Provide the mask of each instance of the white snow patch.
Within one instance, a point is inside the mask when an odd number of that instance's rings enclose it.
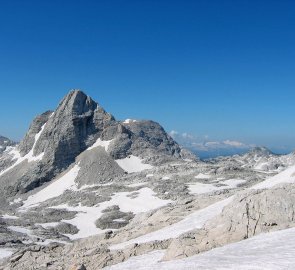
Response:
[[[197,179],[207,179],[211,178],[211,176],[207,174],[200,173],[196,176],[194,177]]]
[[[83,190],[95,187],[97,187],[110,186],[114,184],[115,183],[110,182],[109,183],[99,184],[86,184],[80,187],[78,190]],[[75,190],[73,187],[72,190]]]
[[[22,199],[20,198],[16,198],[18,199],[15,199],[11,202],[9,202],[10,205],[18,203],[22,201]]]
[[[142,159],[141,159],[138,157],[132,155],[122,159],[115,160],[120,167],[125,171],[129,173],[138,172],[140,172],[144,170],[154,168],[151,165],[142,163]]]
[[[267,179],[266,180],[251,187],[253,189],[265,189],[270,188],[276,185],[286,183],[295,183],[295,166],[292,166],[287,169],[274,176]]]
[[[170,200],[162,200],[156,197],[154,192],[148,188],[143,188],[137,191],[137,197],[133,198],[129,197],[133,192],[125,192],[115,193],[112,197],[110,201],[106,201],[101,203],[97,206],[92,207],[82,206],[73,207],[66,205],[60,205],[51,208],[66,209],[70,211],[77,211],[79,212],[76,217],[70,220],[62,220],[75,226],[79,229],[78,233],[74,235],[67,235],[69,238],[74,239],[83,238],[94,235],[104,232],[105,231],[100,229],[95,226],[95,221],[102,215],[102,211],[108,207],[115,205],[117,205],[120,207],[120,211],[125,212],[132,212],[135,214],[152,210],[163,206],[171,202]]]
[[[219,181],[218,182],[219,184],[223,184],[226,186],[216,186],[212,184],[197,183],[189,184],[189,189],[192,194],[202,194],[212,192],[218,190],[229,189],[236,188],[237,186],[246,182],[246,180],[238,179],[227,179],[229,180]],[[218,180],[214,181],[215,182]]]
[[[222,187],[218,187],[211,184],[197,183],[192,183],[194,184],[189,184],[188,186],[190,193],[195,194],[203,194],[211,192],[222,189]]]
[[[122,218],[118,219],[114,219],[113,221],[120,223],[121,222],[125,222],[126,220]]]
[[[18,219],[20,218],[14,215],[5,214],[1,216],[3,217],[1,218],[8,219]]]
[[[11,256],[15,251],[14,249],[4,248],[0,248],[0,260],[2,260],[6,258]]]
[[[211,219],[221,213],[224,207],[232,201],[233,197],[228,198],[213,204],[203,209],[197,211],[187,216],[182,220],[176,223],[161,229],[144,235],[128,241],[111,246],[110,249],[114,250],[118,249],[122,249],[131,244],[139,243],[138,244],[159,240],[164,240],[172,238],[176,238],[180,235],[184,233],[198,228],[202,228],[206,221]]]
[[[246,182],[246,180],[240,179],[227,179],[229,180],[221,181],[218,183],[222,183],[228,186],[227,188],[236,188],[237,186]]]
[[[28,229],[20,226],[8,226],[7,228],[10,230],[20,233],[25,234],[29,236],[32,236],[32,234],[31,230]]]
[[[140,183],[135,183],[127,185],[129,187],[139,187],[147,184],[147,182],[142,182]]]
[[[74,167],[61,177],[50,184],[35,194],[28,197],[28,198],[19,209],[25,211],[30,208],[33,207],[38,206],[40,203],[45,201],[59,196],[69,189],[73,190],[77,190],[75,180],[77,176],[80,169],[79,165],[75,165]]]
[[[171,177],[166,176],[162,177],[162,180],[170,180],[170,178]]]
[[[106,150],[104,151],[107,151],[110,144],[112,140],[104,141],[102,141],[99,137],[96,142],[90,147],[85,151],[90,150],[97,147],[102,147]]]
[[[26,160],[29,162],[42,160],[43,156],[44,156],[44,152],[38,155],[39,156],[34,156],[34,151],[36,144],[44,129],[46,125],[46,122],[41,128],[41,129],[35,136],[35,140],[32,149],[26,155],[22,157],[16,147],[13,147],[8,154],[14,155],[13,156],[12,160],[15,160],[16,158],[16,162],[12,165],[6,169],[0,172],[0,176],[4,174],[22,162]]]
[[[12,156],[12,160],[18,159],[21,158],[19,151],[17,150],[17,146],[10,146],[12,147],[8,147],[5,152],[6,152],[10,155]]]
[[[44,154],[44,152],[38,155],[39,156],[34,156],[34,150],[37,143],[46,125],[46,122],[41,128],[41,129],[35,136],[35,140],[32,148],[28,154],[23,157],[23,158],[27,158],[28,160],[28,162],[41,160],[43,158]]]
[[[151,174],[147,174],[146,177],[149,178],[153,177],[155,175]]]

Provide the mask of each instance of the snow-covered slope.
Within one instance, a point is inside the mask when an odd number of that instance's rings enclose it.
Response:
[[[281,172],[274,176],[269,178],[262,182],[258,184],[253,186],[252,188],[257,189],[271,188],[277,185],[289,183],[295,183],[295,164],[287,169]]]
[[[295,236],[295,228],[293,228],[261,235],[239,242],[223,246],[198,255],[183,259],[165,262],[160,262],[165,252],[158,250],[141,256],[133,257],[125,262],[110,267],[104,268],[107,270],[127,270],[131,269],[148,270],[159,269],[172,270],[176,270],[180,269],[184,270],[201,269],[208,270],[215,269],[252,270],[264,270],[262,269],[272,270],[293,269],[295,264],[295,259],[294,255],[295,251],[295,244],[294,240]]]

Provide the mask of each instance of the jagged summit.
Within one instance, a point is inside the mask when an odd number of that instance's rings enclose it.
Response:
[[[165,131],[158,123],[151,121],[118,121],[90,97],[80,90],[71,90],[61,101],[55,111],[47,111],[34,119],[25,137],[18,146],[16,154],[18,158],[13,166],[0,174],[0,180],[4,183],[0,189],[9,190],[6,195],[10,196],[20,192],[27,192],[51,180],[75,163],[79,155],[95,144],[108,145],[101,151],[94,150],[83,154],[81,164],[85,163],[89,170],[85,171],[84,182],[106,181],[125,172],[119,168],[115,160],[127,158],[132,155],[140,159],[144,159],[151,164],[155,163],[159,164],[171,160],[181,158],[195,158],[192,154],[182,149]],[[91,160],[92,165],[87,165],[85,160]],[[96,177],[96,173],[101,176]]]
[[[72,112],[73,114],[80,115],[84,113],[86,113],[90,111],[94,111],[98,106],[98,105],[91,97],[87,95],[82,91],[78,89],[73,89],[75,90],[70,90],[68,94],[63,98],[58,107],[58,108],[67,109],[68,112]]]
[[[104,129],[115,124],[115,119],[88,96],[79,90],[74,90],[69,92],[63,99],[55,111],[48,120],[40,136],[36,145],[36,155],[44,152],[48,159],[61,168],[68,166],[75,158],[78,155],[88,147],[92,145],[101,134]]]

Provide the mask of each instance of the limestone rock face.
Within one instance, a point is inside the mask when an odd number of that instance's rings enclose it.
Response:
[[[73,90],[63,99],[56,110],[53,115],[48,121],[36,145],[36,156],[44,151],[46,160],[51,162],[56,168],[63,169],[73,162],[77,156],[89,146],[93,144],[97,138],[99,138],[103,130],[108,127],[117,124],[113,116],[107,113],[94,101],[88,96],[81,91],[77,90]]]
[[[42,114],[37,116],[32,122],[27,133],[26,134],[24,138],[20,143],[18,147],[19,150],[22,156],[23,156],[29,152],[32,148],[34,144],[35,140],[35,136],[40,132],[42,127],[48,120],[50,116],[54,112],[50,111],[46,111],[46,112]]]
[[[233,201],[229,205],[225,207],[222,213],[205,224],[204,228],[188,234],[183,235],[179,238],[173,240],[166,253],[163,259],[168,260],[186,257],[230,243],[240,241],[254,236],[261,233],[284,229],[295,226],[295,221],[294,217],[295,209],[294,201],[295,197],[295,184],[284,185],[284,186],[266,190],[252,190],[237,194]]]
[[[143,120],[141,121],[123,122],[118,126],[118,130],[117,135],[110,145],[109,150],[110,154],[115,158],[124,158],[131,154],[144,158],[151,157],[158,155],[164,155],[177,158],[189,158],[196,159],[196,157],[191,154],[180,147],[165,131],[162,126],[153,121]]]
[[[101,229],[118,229],[123,227],[127,225],[129,222],[134,216],[135,215],[131,212],[127,213],[121,212],[119,207],[118,206],[114,206],[108,208],[103,211],[104,213],[96,222],[96,226]]]

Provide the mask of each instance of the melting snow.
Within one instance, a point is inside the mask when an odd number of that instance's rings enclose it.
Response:
[[[66,209],[70,211],[77,211],[79,212],[76,217],[70,220],[62,220],[75,226],[79,229],[78,233],[74,235],[66,235],[72,239],[82,238],[101,233],[103,231],[95,226],[95,221],[102,215],[102,211],[108,207],[115,205],[119,205],[121,212],[132,212],[135,214],[155,209],[163,206],[171,202],[170,200],[162,200],[156,197],[154,192],[148,188],[143,188],[137,191],[137,197],[133,198],[129,197],[133,192],[123,192],[117,193],[113,195],[110,201],[106,201],[101,203],[97,206],[92,207],[82,206],[72,207],[67,205],[63,205],[52,207],[59,209]]]
[[[20,198],[16,198],[18,199],[15,199],[11,202],[9,203],[10,205],[18,203],[22,201],[22,199]]]
[[[123,170],[129,172],[127,173],[139,172],[144,170],[154,168],[151,165],[142,163],[142,159],[141,159],[138,157],[132,155],[122,159],[115,160],[117,163]]]
[[[147,184],[147,182],[142,182],[140,183],[135,183],[127,185],[129,187],[139,187]]]
[[[114,219],[113,221],[120,223],[121,222],[126,222],[126,220],[122,218],[118,219]]]
[[[46,122],[41,128],[41,129],[35,136],[35,140],[32,148],[28,154],[23,157],[23,158],[27,158],[28,160],[28,162],[41,160],[43,158],[44,154],[44,152],[38,155],[39,156],[34,156],[34,150],[37,143],[46,125]]]
[[[228,179],[230,180],[220,181],[219,180],[218,184],[223,184],[226,186],[216,186],[212,184],[197,183],[189,184],[189,189],[192,194],[202,194],[212,192],[217,190],[230,189],[235,188],[240,184],[242,184],[246,182],[246,180],[238,179]]]
[[[5,258],[10,257],[15,251],[15,250],[7,248],[0,248],[0,260],[4,259]]]
[[[35,136],[35,140],[32,148],[29,153],[22,157],[16,147],[12,148],[9,152],[9,154],[13,155],[13,160],[16,159],[16,162],[12,165],[6,169],[0,172],[0,176],[4,174],[22,162],[26,160],[29,162],[33,161],[37,161],[42,160],[43,156],[44,156],[44,152],[38,155],[39,156],[34,156],[34,150],[38,140],[40,137],[45,127],[46,123],[41,127],[41,129]]]
[[[3,217],[1,218],[8,219],[18,219],[20,218],[14,215],[11,215],[5,214],[1,216]]]
[[[60,196],[65,191],[68,189],[76,190],[77,189],[75,181],[75,179],[77,176],[80,169],[79,165],[75,165],[73,168],[61,177],[55,181],[54,181],[44,188],[35,194],[28,197],[28,198],[23,204],[20,208],[20,210],[26,211],[28,209],[32,207],[38,206],[40,203],[52,198]]]
[[[139,243],[144,243],[152,241],[160,240],[164,240],[172,238],[176,238],[180,235],[191,230],[203,227],[206,221],[211,219],[222,212],[223,208],[227,205],[232,201],[233,197],[230,197],[226,199],[213,204],[203,209],[197,211],[185,217],[183,220],[161,229],[144,235],[128,241],[111,246],[110,249],[114,250],[115,249],[122,249],[131,244]]]
[[[239,270],[259,270],[266,269],[270,270],[295,269],[295,228],[262,234],[236,243],[229,244],[222,247],[213,249],[209,251],[190,257],[182,259],[163,262],[159,262],[162,258],[165,252],[166,251],[156,251],[140,256],[132,257],[128,260],[122,263],[105,268],[111,270],[125,270],[129,269],[148,270],[152,270],[156,269],[161,270],[176,270],[180,269],[184,270],[201,269],[207,270],[211,269],[220,270],[230,269]]]
[[[197,183],[193,183],[195,184],[189,184],[188,186],[190,193],[195,194],[202,194],[212,192],[220,189],[223,187],[218,187],[211,184]]]
[[[237,186],[246,182],[246,180],[240,179],[227,179],[229,180],[221,181],[218,183],[222,183],[228,186],[227,188],[236,188]]]
[[[270,188],[276,185],[284,183],[295,183],[295,166],[292,166],[278,174],[274,176],[269,178],[264,181],[253,186],[252,189],[259,189]]]
[[[109,144],[110,144],[112,140],[104,141],[102,141],[99,137],[96,142],[90,147],[86,150],[90,150],[96,147],[100,147],[99,146],[104,148],[106,152],[108,150]]]
[[[211,178],[211,176],[206,174],[200,173],[196,176],[194,177],[197,179],[206,179]]]
[[[7,228],[10,230],[20,233],[25,234],[29,236],[32,236],[32,234],[31,230],[27,229],[23,227],[17,226],[8,226]]]

